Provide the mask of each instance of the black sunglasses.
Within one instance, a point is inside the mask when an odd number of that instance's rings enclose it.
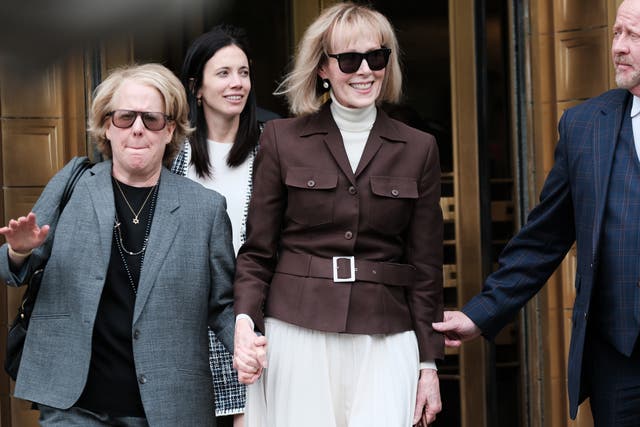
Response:
[[[340,71],[347,74],[355,73],[360,67],[363,60],[366,60],[369,68],[373,71],[378,71],[384,69],[386,66],[390,57],[391,49],[387,48],[381,48],[364,53],[354,52],[348,52],[337,54],[327,54],[329,57],[337,59]]]
[[[167,120],[171,120],[171,117],[159,112],[146,112],[120,109],[112,111],[106,114],[107,117],[111,117],[112,122],[114,126],[125,129],[131,127],[134,123],[138,116],[141,116],[144,126],[151,131],[159,131],[165,128]]]

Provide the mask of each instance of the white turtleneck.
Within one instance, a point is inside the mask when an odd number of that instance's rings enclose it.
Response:
[[[330,108],[333,117],[342,135],[344,145],[352,170],[355,172],[365,147],[367,139],[375,121],[377,113],[375,104],[362,108],[349,108],[344,106],[339,103],[331,90],[330,94],[332,101]]]

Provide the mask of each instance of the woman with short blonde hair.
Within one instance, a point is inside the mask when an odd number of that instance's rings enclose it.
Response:
[[[127,80],[134,80],[152,87],[159,92],[163,99],[165,110],[171,121],[175,123],[175,129],[171,141],[166,147],[163,157],[163,166],[171,167],[173,160],[180,150],[184,140],[193,130],[188,120],[189,108],[183,87],[179,79],[168,68],[156,63],[126,66],[114,69],[109,75],[95,90],[88,123],[88,131],[98,149],[105,158],[112,158],[111,144],[106,136],[106,123],[110,120],[109,113],[114,109],[113,96],[123,82]]]

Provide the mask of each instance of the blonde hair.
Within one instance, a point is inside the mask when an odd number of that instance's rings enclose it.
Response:
[[[194,130],[190,126],[188,115],[188,106],[184,89],[179,79],[167,68],[159,64],[149,63],[150,64],[124,66],[113,70],[105,80],[95,89],[88,119],[88,132],[101,154],[107,158],[112,158],[112,151],[110,143],[106,136],[106,131],[108,119],[108,114],[115,108],[112,104],[113,98],[116,92],[125,81],[132,81],[152,87],[159,91],[165,104],[164,112],[175,124],[175,128],[171,142],[167,144],[163,156],[163,163],[166,167],[170,167],[184,140]]]
[[[292,115],[303,115],[317,112],[323,103],[323,92],[319,84],[318,68],[328,60],[327,54],[332,52],[336,39],[340,38],[346,42],[358,35],[369,35],[373,30],[373,37],[379,38],[381,46],[392,49],[379,96],[376,102],[386,102],[396,103],[400,100],[402,89],[402,74],[399,61],[399,48],[396,36],[391,24],[382,14],[366,6],[346,2],[337,4],[324,10],[321,14],[306,30],[299,44],[292,71],[287,74],[274,93],[274,95],[286,95]]]

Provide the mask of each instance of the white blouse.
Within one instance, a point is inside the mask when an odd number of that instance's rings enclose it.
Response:
[[[233,236],[233,243],[236,254],[236,256],[242,243],[241,234],[243,227],[242,223],[245,217],[245,212],[247,197],[249,190],[251,167],[251,163],[248,158],[241,166],[230,168],[227,163],[227,157],[233,145],[232,143],[224,143],[208,140],[208,149],[212,172],[210,177],[204,178],[197,176],[194,165],[189,165],[187,172],[187,177],[195,181],[200,183],[207,188],[214,190],[226,197],[227,206],[227,212],[231,221]]]

